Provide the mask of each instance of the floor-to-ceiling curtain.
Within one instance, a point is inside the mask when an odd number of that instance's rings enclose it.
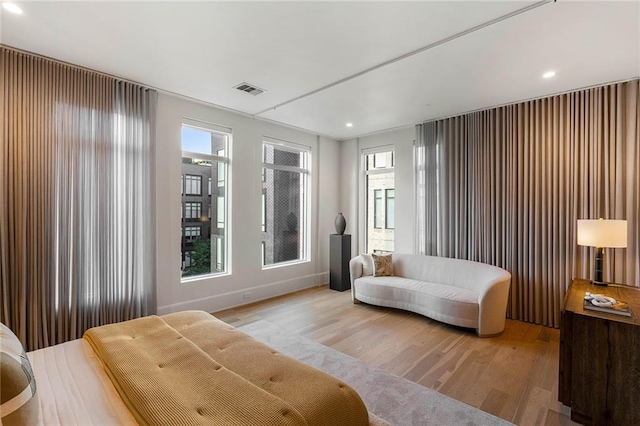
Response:
[[[419,234],[417,251],[421,253],[480,261],[503,267],[513,273],[508,315],[512,318],[557,327],[565,290],[573,277],[593,278],[594,249],[576,245],[577,219],[626,219],[628,223],[628,248],[606,250],[604,280],[640,286],[640,81],[634,80],[506,106],[418,125],[416,131],[417,214]]]
[[[29,351],[79,337],[87,328],[155,313],[155,240],[154,141],[156,92],[114,78],[6,48],[0,46],[0,119],[2,142],[0,149],[0,319],[15,332]]]

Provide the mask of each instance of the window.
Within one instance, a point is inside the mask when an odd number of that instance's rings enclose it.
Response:
[[[379,150],[373,151],[363,151],[363,166],[364,174],[363,179],[364,185],[363,222],[365,226],[364,238],[361,242],[365,246],[364,250],[368,252],[390,252],[394,250],[395,204],[394,175],[394,154],[392,150]]]
[[[184,237],[188,240],[193,240],[197,237],[201,235],[201,227],[197,226],[188,226],[184,228]]]
[[[267,266],[285,262],[305,260],[308,258],[308,234],[309,177],[310,152],[308,148],[270,139],[263,143],[263,180],[262,184],[263,194],[262,212],[263,216],[262,222],[263,265]]]
[[[200,276],[228,272],[227,261],[228,239],[228,194],[229,152],[231,137],[230,130],[210,124],[185,119],[182,128],[182,173],[184,177],[184,186],[182,200],[185,208],[182,221],[183,235],[181,246],[183,262],[182,271],[183,278]],[[208,184],[206,188],[202,188],[204,183]]]
[[[373,167],[376,168],[384,168],[386,167],[386,163],[387,157],[386,153],[375,153],[377,154],[373,154]]]
[[[262,195],[261,199],[262,199],[261,203],[262,211],[262,221],[261,228],[263,233],[266,233],[267,229],[266,225],[267,221],[266,210],[266,189],[263,189]]]
[[[192,266],[192,260],[193,252],[184,252],[183,267],[184,268]]]
[[[395,209],[394,204],[395,194],[394,196],[395,189],[385,189],[385,229],[394,229],[394,211]]]
[[[226,176],[226,170],[225,166],[227,166],[223,163],[221,163],[217,165],[217,186],[222,188],[225,184]],[[220,150],[219,149],[218,154],[220,156],[224,155],[224,150]]]
[[[186,184],[185,195],[201,195],[202,176],[190,175],[187,174],[185,182]]]
[[[215,241],[215,252],[213,257],[215,258],[215,272],[224,272],[224,237],[215,235],[213,238]]]
[[[202,204],[201,202],[185,202],[185,218],[190,219],[200,219],[201,216]]]
[[[225,197],[222,195],[217,197],[217,219],[216,223],[218,228],[224,228],[225,220]]]
[[[376,189],[372,192],[374,192],[374,228],[378,228],[378,229],[382,228],[383,219],[382,212],[383,199],[382,196],[382,189]]]

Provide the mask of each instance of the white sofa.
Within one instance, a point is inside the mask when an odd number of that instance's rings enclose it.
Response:
[[[374,305],[397,308],[415,312],[436,320],[458,326],[476,329],[476,333],[481,337],[491,337],[501,334],[504,329],[511,274],[502,268],[482,263],[448,258],[420,255],[394,253],[392,257],[394,276],[386,276],[374,277],[372,260],[370,256],[361,255],[354,258],[349,262],[353,303],[363,302]]]

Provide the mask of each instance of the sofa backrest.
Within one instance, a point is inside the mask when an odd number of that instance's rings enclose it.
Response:
[[[394,275],[424,281],[444,284],[475,291],[487,283],[507,278],[509,274],[506,270],[492,265],[471,261],[440,257],[422,255],[394,253],[392,256]]]

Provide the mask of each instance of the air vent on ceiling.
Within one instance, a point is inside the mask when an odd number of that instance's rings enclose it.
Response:
[[[265,90],[249,84],[245,82],[244,82],[234,87],[237,89],[243,91],[252,95],[256,96],[265,92]]]

